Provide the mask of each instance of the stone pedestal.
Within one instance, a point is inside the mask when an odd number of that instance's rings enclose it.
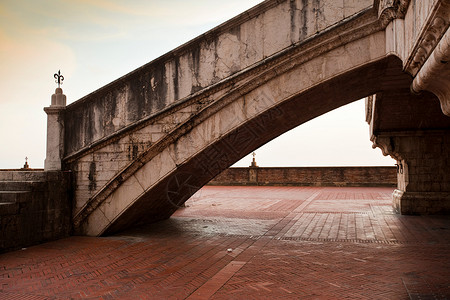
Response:
[[[64,147],[64,124],[62,116],[62,113],[65,109],[66,105],[66,97],[63,93],[61,88],[57,88],[51,99],[51,103],[50,107],[45,107],[44,110],[47,114],[47,134],[46,157],[44,164],[44,171],[54,171],[62,169],[61,160],[62,162]]]
[[[377,136],[374,143],[381,148],[383,152],[390,155],[397,160],[397,170],[398,184],[396,189],[393,194],[393,206],[396,211],[402,214],[450,214],[450,133],[447,131],[436,131],[410,132],[400,132],[387,136]]]
[[[256,153],[254,152],[252,153],[253,157],[251,164],[249,167],[249,182],[256,185],[258,184],[258,174],[257,170],[258,166],[255,159]]]
[[[251,184],[253,184],[257,185],[258,181],[258,175],[257,168],[254,168],[250,167],[248,171],[249,177],[248,179]]]

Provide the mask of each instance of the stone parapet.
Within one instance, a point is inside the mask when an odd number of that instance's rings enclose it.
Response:
[[[397,182],[396,171],[396,167],[261,167],[257,168],[231,168],[227,169],[212,180],[209,185],[257,185],[262,186],[266,185],[281,186],[384,186],[395,187]]]
[[[71,189],[70,172],[62,172],[54,171],[50,172],[38,171],[0,170],[0,252],[13,250],[68,236],[71,230],[71,214],[70,191]]]
[[[26,171],[25,171],[18,169],[0,169],[0,182],[11,181],[45,181],[47,178],[47,173],[43,172],[43,169],[30,169]]]

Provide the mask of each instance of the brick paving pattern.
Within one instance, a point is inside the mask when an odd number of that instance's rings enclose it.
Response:
[[[86,237],[73,237],[0,255],[0,299],[275,299],[450,299],[450,217],[400,216],[393,213],[391,207],[391,188],[268,187],[224,187],[206,186],[187,202],[187,207],[179,209],[171,219],[155,224],[123,232],[114,236],[98,238]]]

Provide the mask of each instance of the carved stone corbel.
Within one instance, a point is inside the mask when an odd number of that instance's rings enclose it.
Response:
[[[370,139],[373,143],[372,148],[376,148],[377,147],[381,149],[383,155],[386,156],[390,156],[394,159],[398,161],[402,160],[401,154],[396,151],[395,147],[395,143],[393,138],[389,136],[378,136],[372,135]]]
[[[378,0],[378,18],[380,22],[382,28],[384,28],[393,20],[398,18],[403,19],[405,15],[410,2],[410,0]]]

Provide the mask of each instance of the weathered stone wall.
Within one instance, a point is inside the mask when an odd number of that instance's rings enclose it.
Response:
[[[306,1],[302,0],[288,1],[270,0],[263,3],[143,66],[72,104],[67,106],[65,113],[65,155],[69,156],[86,147],[90,146],[104,138],[118,133],[122,130],[155,115],[160,114],[174,106],[183,102],[196,93],[219,84],[225,79],[230,77],[297,43],[304,41],[373,6],[373,0],[346,1],[339,3],[324,0]],[[131,149],[139,146],[132,144]],[[165,133],[164,127],[160,132]]]
[[[212,185],[256,185],[297,186],[390,186],[395,187],[397,183],[397,175],[395,167],[261,167],[257,168],[229,168],[213,179],[209,184]]]
[[[7,251],[29,246],[40,243],[65,237],[69,235],[71,230],[70,180],[70,173],[53,171],[51,172],[46,172],[39,170],[28,171],[10,170],[0,170],[0,252]]]

